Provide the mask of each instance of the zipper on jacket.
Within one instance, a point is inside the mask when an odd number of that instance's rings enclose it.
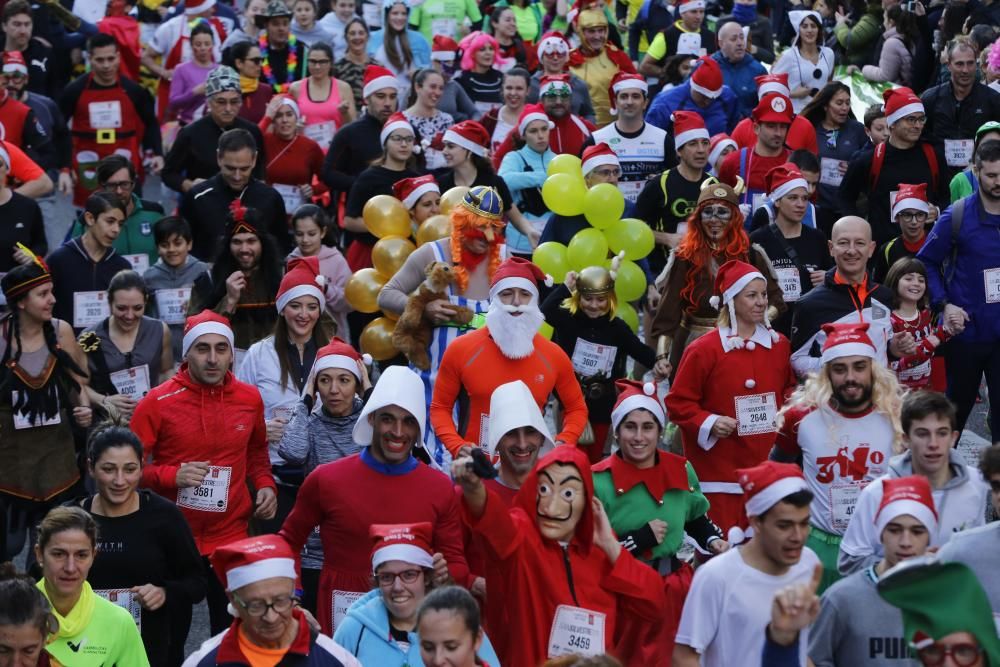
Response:
[[[564,562],[570,592],[574,602],[574,605],[579,606],[575,592],[574,584],[571,565],[568,550],[568,545],[566,546],[561,546],[563,552]]]

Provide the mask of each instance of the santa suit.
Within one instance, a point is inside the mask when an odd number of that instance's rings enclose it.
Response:
[[[774,342],[768,330],[759,324],[753,335],[738,348],[741,339],[729,336],[729,329],[716,328],[688,345],[665,401],[670,420],[680,427],[685,455],[695,469],[703,491],[711,504],[709,515],[725,532],[735,526],[748,527],[742,490],[737,482],[737,469],[756,466],[767,459],[776,434],[775,416],[797,384],[790,363],[790,343],[780,333]],[[740,426],[729,437],[718,439],[709,432],[719,416],[735,418]]]
[[[591,507],[594,490],[586,455],[576,448],[562,446],[545,456],[526,479],[511,508],[507,508],[495,491],[488,491],[483,515],[475,518],[463,498],[463,516],[483,542],[488,566],[503,581],[501,606],[507,610],[510,640],[494,644],[502,664],[527,667],[541,664],[548,656],[563,653],[549,650],[554,642],[568,652],[591,654],[612,652],[616,629],[621,619],[635,617],[654,623],[662,618],[665,603],[660,575],[623,550],[613,565],[602,550],[593,543],[594,519]],[[584,506],[574,536],[566,547],[542,536],[537,526],[536,505],[539,482],[538,472],[555,462],[577,466],[584,485]],[[580,633],[565,629],[574,620],[582,626]],[[603,633],[593,632],[603,624]]]
[[[362,453],[319,466],[306,479],[299,491],[296,502],[280,532],[295,553],[299,553],[315,526],[319,526],[324,555],[324,564],[320,576],[317,616],[325,634],[333,635],[336,620],[342,619],[351,604],[372,589],[371,549],[368,534],[370,525],[381,523],[393,524],[429,522],[434,526],[433,541],[434,551],[443,553],[453,578],[462,584],[468,580],[468,567],[462,551],[462,536],[456,500],[451,482],[447,477],[413,458],[401,464],[380,464],[365,447]]]
[[[557,441],[575,444],[587,422],[587,408],[570,360],[559,346],[536,333],[534,337],[534,351],[527,357],[517,360],[506,357],[490,336],[488,326],[455,339],[449,344],[442,359],[434,388],[430,411],[431,426],[452,455],[456,456],[460,447],[470,443],[486,448],[489,418],[490,400],[494,389],[505,383],[521,379],[528,387],[542,411],[550,395],[555,389],[565,410],[563,431],[555,437]],[[455,426],[452,412],[462,389],[468,394],[469,403],[465,429],[461,434]]]

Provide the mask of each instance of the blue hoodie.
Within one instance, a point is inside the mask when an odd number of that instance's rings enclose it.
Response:
[[[736,94],[740,105],[739,112],[741,117],[748,117],[756,106],[758,99],[755,77],[767,74],[767,70],[752,56],[748,52],[738,63],[731,63],[720,51],[715,52],[711,57],[717,61],[722,71],[724,83]]]
[[[346,617],[337,627],[334,637],[335,642],[357,657],[363,665],[376,665],[380,667],[424,667],[420,652],[419,638],[415,632],[409,632],[409,650],[405,653],[399,644],[390,637],[388,613],[382,599],[380,590],[376,589],[369,592],[359,599],[348,609]],[[478,653],[479,657],[491,667],[498,667],[500,662],[488,638],[484,633],[482,644]]]
[[[661,92],[652,101],[645,119],[647,123],[673,134],[672,114],[678,110],[692,111],[702,116],[710,136],[720,133],[731,133],[737,124],[744,116],[740,112],[740,104],[736,94],[728,85],[723,85],[721,95],[712,101],[707,108],[701,108],[691,98],[690,79],[675,87]]]

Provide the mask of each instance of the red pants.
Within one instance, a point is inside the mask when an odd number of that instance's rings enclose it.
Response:
[[[594,437],[594,442],[586,445],[581,444],[577,446],[588,455],[590,463],[594,464],[600,462],[604,457],[604,449],[610,427],[610,423],[598,423],[590,422]]]
[[[662,620],[654,622],[632,617],[620,612],[615,641],[615,655],[627,667],[667,667],[671,665],[675,638],[681,617],[684,602],[693,578],[693,569],[687,564],[683,564],[679,569],[663,578],[663,582],[667,603]]]

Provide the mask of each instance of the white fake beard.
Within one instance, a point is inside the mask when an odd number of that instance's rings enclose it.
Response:
[[[492,338],[505,357],[512,359],[524,359],[534,352],[533,338],[544,321],[544,317],[536,303],[514,307],[502,304],[498,299],[491,302],[486,317],[486,324]],[[520,316],[513,316],[514,312],[521,312]]]

